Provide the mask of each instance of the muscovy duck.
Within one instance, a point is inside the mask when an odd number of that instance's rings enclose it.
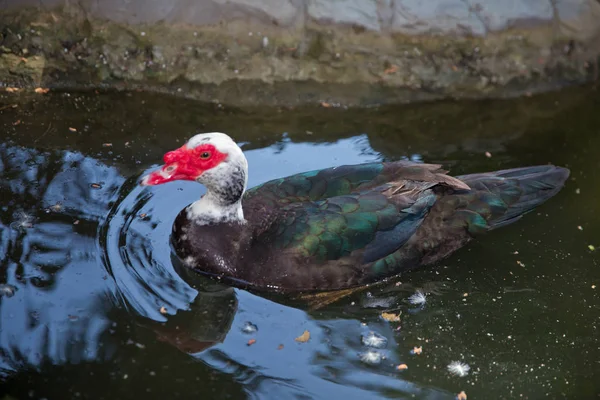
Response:
[[[183,147],[165,154],[163,167],[145,176],[141,185],[156,185],[179,180],[197,181],[207,188],[206,194],[180,212],[173,225],[172,242],[177,253],[187,267],[232,283],[259,290],[298,292],[338,290],[366,285],[420,266],[431,264],[449,255],[480,234],[511,223],[559,192],[569,175],[569,169],[549,165],[526,167],[452,177],[440,165],[415,163],[406,161],[366,163],[316,170],[266,182],[247,191],[248,163],[240,147],[226,134],[214,132],[195,135]]]

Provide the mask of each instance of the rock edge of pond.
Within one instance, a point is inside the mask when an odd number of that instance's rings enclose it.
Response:
[[[171,11],[150,10],[144,14],[138,1],[130,2],[133,6],[78,4],[54,0],[41,7],[10,0],[0,17],[3,28],[0,45],[0,84],[9,87],[48,87],[56,89],[110,88],[164,92],[195,99],[237,105],[279,105],[290,106],[309,103],[341,104],[359,106],[434,100],[444,98],[476,98],[509,97],[549,90],[597,79],[600,59],[600,27],[591,26],[586,20],[600,14],[600,3],[584,0],[571,1],[571,7],[556,5],[553,9],[517,13],[511,21],[507,10],[479,11],[483,27],[477,27],[469,13],[452,17],[420,10],[411,23],[398,23],[397,11],[378,8],[374,15],[367,12],[372,1],[362,2],[355,16],[349,14],[347,1],[332,2],[331,9],[314,6],[319,1],[291,2],[291,8],[305,4],[293,13],[273,14],[278,7],[266,7],[267,0],[236,0],[226,7],[218,0],[189,6],[188,13],[202,15],[198,18],[177,12],[180,0],[167,0]],[[491,23],[491,17],[504,18],[504,23]],[[452,0],[436,0],[445,4]]]

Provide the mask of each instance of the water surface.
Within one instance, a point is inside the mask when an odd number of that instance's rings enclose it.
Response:
[[[600,392],[600,298],[600,261],[589,245],[600,247],[600,225],[597,199],[600,195],[600,94],[591,88],[579,88],[537,97],[500,101],[450,102],[356,110],[317,107],[296,109],[238,109],[143,93],[56,93],[19,101],[9,95],[0,96],[0,290],[0,393],[17,398],[173,398],[346,398],[351,399],[384,398],[452,399],[463,389],[471,399],[595,398]],[[559,195],[517,223],[481,238],[438,265],[418,270],[315,311],[302,301],[275,295],[264,296],[221,285],[182,270],[170,252],[168,237],[177,212],[204,192],[202,186],[185,181],[146,189],[136,185],[140,176],[161,162],[162,155],[201,131],[223,131],[232,135],[244,150],[250,165],[250,186],[292,173],[344,164],[397,159],[442,163],[456,174],[549,163],[570,167],[572,177]],[[372,331],[388,338],[381,363],[372,366],[360,360],[367,349],[360,336]],[[445,368],[452,360],[467,363],[472,368],[466,377],[451,376]],[[429,294],[425,305],[417,308],[406,301],[419,288]],[[401,322],[387,322],[379,316],[386,310],[401,314]],[[307,329],[312,337],[304,344],[294,340]],[[257,332],[245,333],[246,321],[256,325]],[[423,346],[422,355],[410,354],[414,346]],[[397,371],[398,364],[407,364],[408,370]]]

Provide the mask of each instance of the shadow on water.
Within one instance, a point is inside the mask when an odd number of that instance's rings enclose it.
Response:
[[[600,262],[588,245],[600,245],[598,198],[600,133],[600,94],[581,88],[537,97],[506,101],[450,102],[361,110],[311,108],[293,109],[232,109],[144,93],[37,96],[11,105],[15,98],[0,97],[0,123],[3,133],[0,155],[0,392],[19,398],[131,398],[141,394],[154,398],[187,398],[197,395],[213,398],[453,398],[461,389],[474,398],[589,398],[600,394],[600,386],[593,378],[599,374]],[[163,153],[181,144],[195,131],[227,131],[241,143],[251,166],[249,186],[297,172],[342,164],[398,159],[444,163],[456,174],[552,162],[572,169],[572,179],[557,197],[516,224],[488,235],[436,266],[412,272],[392,282],[356,294],[315,312],[301,302],[276,295],[257,295],[181,271],[167,241],[175,215],[205,190],[189,181],[145,189],[136,185],[140,175],[160,162]],[[388,341],[372,355],[360,338],[373,330]],[[452,360],[470,364],[470,374],[462,378],[450,375],[445,368]],[[425,305],[413,306],[407,300],[418,289],[428,294]],[[401,322],[387,322],[379,316],[386,310],[401,314]],[[312,335],[306,344],[294,340],[306,330]],[[423,354],[411,355],[414,346],[423,346]],[[405,372],[395,369],[400,363],[409,365]]]

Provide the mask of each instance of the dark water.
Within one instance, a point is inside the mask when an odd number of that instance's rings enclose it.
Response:
[[[13,108],[16,97],[0,96],[0,285],[0,399],[69,399],[184,398],[355,399],[388,398],[452,399],[463,389],[470,399],[591,399],[600,396],[600,254],[587,246],[600,247],[600,93],[586,87],[537,97],[507,101],[453,102],[362,110],[325,109],[232,109],[150,94],[67,94],[37,95]],[[291,173],[349,163],[407,158],[427,162],[442,162],[456,174],[552,162],[571,168],[572,177],[559,196],[515,224],[487,235],[437,266],[413,272],[385,285],[360,292],[321,309],[311,310],[304,302],[279,296],[262,297],[181,272],[171,254],[168,239],[175,214],[204,191],[195,183],[179,183],[144,189],[135,184],[140,175],[160,163],[163,154],[200,131],[225,131],[242,144],[250,163],[250,186]],[[380,365],[367,365],[360,358],[367,349],[360,337],[372,330],[388,338]],[[466,377],[451,376],[445,367],[452,361],[466,362],[472,368]],[[425,306],[411,306],[406,299],[419,288],[429,293]],[[385,309],[401,314],[401,322],[387,322],[379,316]],[[293,340],[307,330],[312,335],[306,344]],[[259,328],[255,333],[242,332],[247,320]],[[423,346],[422,355],[410,354],[414,346]],[[408,370],[397,371],[397,364],[407,364]]]

